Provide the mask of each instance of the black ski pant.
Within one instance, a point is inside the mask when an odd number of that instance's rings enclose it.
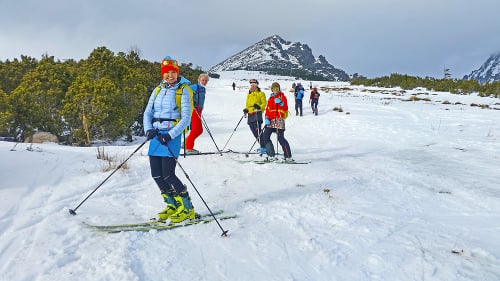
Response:
[[[296,99],[295,101],[295,105],[296,115],[299,115],[299,111],[300,112],[300,116],[304,115],[303,114],[302,107],[302,99]]]
[[[262,132],[261,126],[262,122],[256,121],[252,122],[249,122],[248,124],[253,135],[254,135],[255,139],[258,139],[259,144],[261,139],[262,139],[261,130]],[[259,140],[259,136],[260,134],[260,138]],[[261,147],[263,147],[262,145]]]
[[[311,106],[313,113],[316,113],[318,104],[318,99],[311,99]]]
[[[261,147],[265,147],[267,152],[266,152],[268,156],[273,157],[275,156],[274,146],[271,140],[271,136],[273,132],[275,133],[277,132],[278,137],[278,141],[282,148],[284,153],[285,158],[289,158],[293,156],[292,155],[288,141],[285,139],[284,134],[284,130],[280,129],[276,129],[268,126],[266,126],[262,134],[261,139]]]
[[[182,192],[186,192],[186,188],[177,176],[175,175],[176,159],[172,157],[160,156],[149,156],[151,172],[153,178],[157,184],[159,188],[162,193],[171,195],[176,193],[177,194],[181,194]]]

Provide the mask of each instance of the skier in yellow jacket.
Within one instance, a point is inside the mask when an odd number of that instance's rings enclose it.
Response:
[[[248,116],[247,123],[249,126],[251,131],[256,139],[260,142],[261,128],[263,121],[262,112],[266,107],[266,97],[264,93],[260,89],[258,86],[258,81],[255,79],[250,79],[250,89],[246,101],[246,107],[242,110]]]

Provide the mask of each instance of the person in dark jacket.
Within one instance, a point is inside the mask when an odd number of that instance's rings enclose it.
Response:
[[[144,112],[143,123],[145,134],[150,143],[148,152],[151,172],[152,176],[159,188],[162,196],[167,205],[165,209],[157,214],[161,220],[165,220],[169,219],[173,222],[180,222],[187,219],[195,219],[195,212],[186,187],[175,174],[176,160],[179,156],[181,143],[181,134],[185,128],[189,125],[191,117],[191,90],[189,86],[190,82],[179,74],[178,62],[167,56],[162,60],[161,69],[161,74],[163,79],[160,85],[152,92]],[[176,97],[179,93],[180,99],[180,104],[179,106]]]
[[[303,116],[302,104],[302,100],[304,96],[305,92],[304,88],[300,82],[296,84],[295,91],[295,105],[296,115],[298,115]]]

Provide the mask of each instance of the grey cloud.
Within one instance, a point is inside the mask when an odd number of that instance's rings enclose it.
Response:
[[[478,67],[491,53],[500,51],[500,21],[496,20],[500,4],[497,0],[484,0],[473,3],[464,0],[420,1],[372,0],[332,1],[315,0],[307,1],[232,1],[228,0],[212,1],[167,1],[160,0],[138,1],[66,1],[62,0],[34,1],[3,1],[0,13],[0,60],[17,57],[22,54],[39,57],[45,52],[58,58],[86,58],[95,47],[105,46],[116,52],[125,51],[136,46],[140,49],[144,58],[158,62],[166,53],[182,61],[189,62],[207,69],[233,54],[270,35],[277,34],[290,41],[309,44],[316,56],[324,55],[331,64],[352,74],[356,72],[371,77],[386,75],[395,72],[413,75],[441,77],[444,65],[450,68],[454,77],[460,77]]]

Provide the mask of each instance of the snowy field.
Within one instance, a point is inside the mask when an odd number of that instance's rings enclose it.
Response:
[[[223,238],[216,223],[192,226],[168,231],[132,232],[113,234],[98,233],[86,227],[82,223],[105,224],[146,221],[164,206],[156,185],[150,176],[146,145],[127,162],[126,169],[117,172],[71,216],[67,209],[75,207],[109,175],[106,161],[97,159],[97,147],[80,148],[51,144],[17,144],[0,141],[0,281],[109,280],[394,280],[500,280],[500,110],[500,99],[412,90],[365,88],[342,83],[312,82],[320,88],[319,116],[313,115],[307,102],[308,94],[304,100],[304,117],[297,117],[293,111],[293,96],[289,91],[293,80],[243,72],[230,72],[209,81],[204,116],[219,148],[234,134],[226,148],[247,153],[254,141],[245,120],[234,130],[241,117],[250,78],[257,78],[263,91],[269,96],[271,83],[277,78],[289,99],[291,111],[285,135],[290,144],[294,160],[311,161],[309,165],[296,165],[241,163],[237,160],[261,158],[256,154],[246,158],[241,154],[208,155],[179,158],[180,162],[212,210],[224,209],[227,214],[237,214],[238,218],[220,222],[230,235]],[[133,143],[105,146],[103,151],[116,159],[124,161],[145,139],[137,138]],[[215,145],[205,130],[194,147],[202,151],[215,151]],[[178,177],[187,184],[197,211],[204,213],[206,208],[179,168]],[[413,93],[422,100],[407,101]],[[234,80],[238,86],[235,92],[230,86]],[[471,103],[490,106],[483,109]],[[310,81],[301,81],[308,88]]]

